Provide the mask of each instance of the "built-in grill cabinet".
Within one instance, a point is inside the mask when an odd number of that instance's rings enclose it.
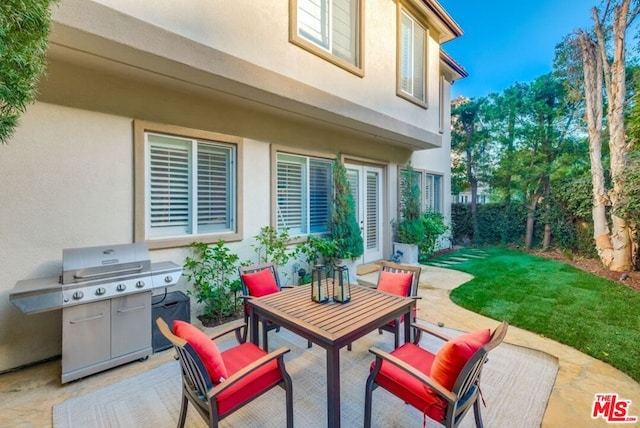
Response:
[[[44,278],[19,281],[10,296],[11,302],[27,314],[58,309],[62,308],[62,384],[137,359],[145,359],[153,352],[151,322],[153,289],[176,285],[182,271],[179,266],[171,262],[150,263],[148,248],[143,244],[136,243],[63,250],[63,272],[59,278]]]

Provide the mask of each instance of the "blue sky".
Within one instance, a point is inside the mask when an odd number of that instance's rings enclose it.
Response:
[[[536,77],[551,72],[555,46],[568,34],[579,28],[589,29],[593,23],[591,19],[591,7],[600,5],[600,0],[526,0],[522,1],[506,0],[438,0],[463,30],[463,36],[445,44],[441,47],[468,71],[469,77],[455,82],[452,89],[452,99],[460,95],[471,98],[486,96],[492,92],[501,92],[516,82],[524,83],[533,81]]]

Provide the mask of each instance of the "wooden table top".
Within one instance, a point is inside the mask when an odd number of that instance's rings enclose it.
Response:
[[[250,299],[249,303],[259,316],[265,316],[272,321],[326,348],[346,345],[390,321],[407,313],[415,303],[414,299],[406,298],[378,291],[369,287],[351,285],[351,300],[345,304],[332,301],[325,303],[312,302],[310,284],[286,289],[263,297]]]

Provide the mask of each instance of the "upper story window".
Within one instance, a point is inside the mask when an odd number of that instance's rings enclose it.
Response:
[[[332,162],[326,159],[282,153],[277,153],[276,168],[276,214],[278,231],[287,228],[291,236],[295,236],[327,232],[331,209],[332,193]]]
[[[359,76],[363,76],[362,27],[362,0],[290,0],[290,40],[299,46]]]
[[[422,25],[411,15],[403,8],[399,5],[398,34],[398,68],[397,91],[399,95],[423,107],[427,108],[426,83],[427,33],[426,28]]]
[[[203,242],[213,242],[219,239],[232,240],[238,238],[238,152],[239,138],[160,125],[152,126],[136,122],[136,240],[144,240],[153,248],[187,245],[195,240]]]

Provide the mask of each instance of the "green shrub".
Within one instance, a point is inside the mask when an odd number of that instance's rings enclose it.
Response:
[[[239,257],[228,248],[223,240],[211,245],[204,243],[195,242],[191,244],[192,256],[187,256],[183,266],[185,270],[184,274],[193,287],[187,290],[187,294],[195,296],[197,302],[204,304],[204,315],[218,321],[222,320],[226,317],[235,315],[242,306],[242,301],[239,295],[241,291],[241,284],[238,275]]]

